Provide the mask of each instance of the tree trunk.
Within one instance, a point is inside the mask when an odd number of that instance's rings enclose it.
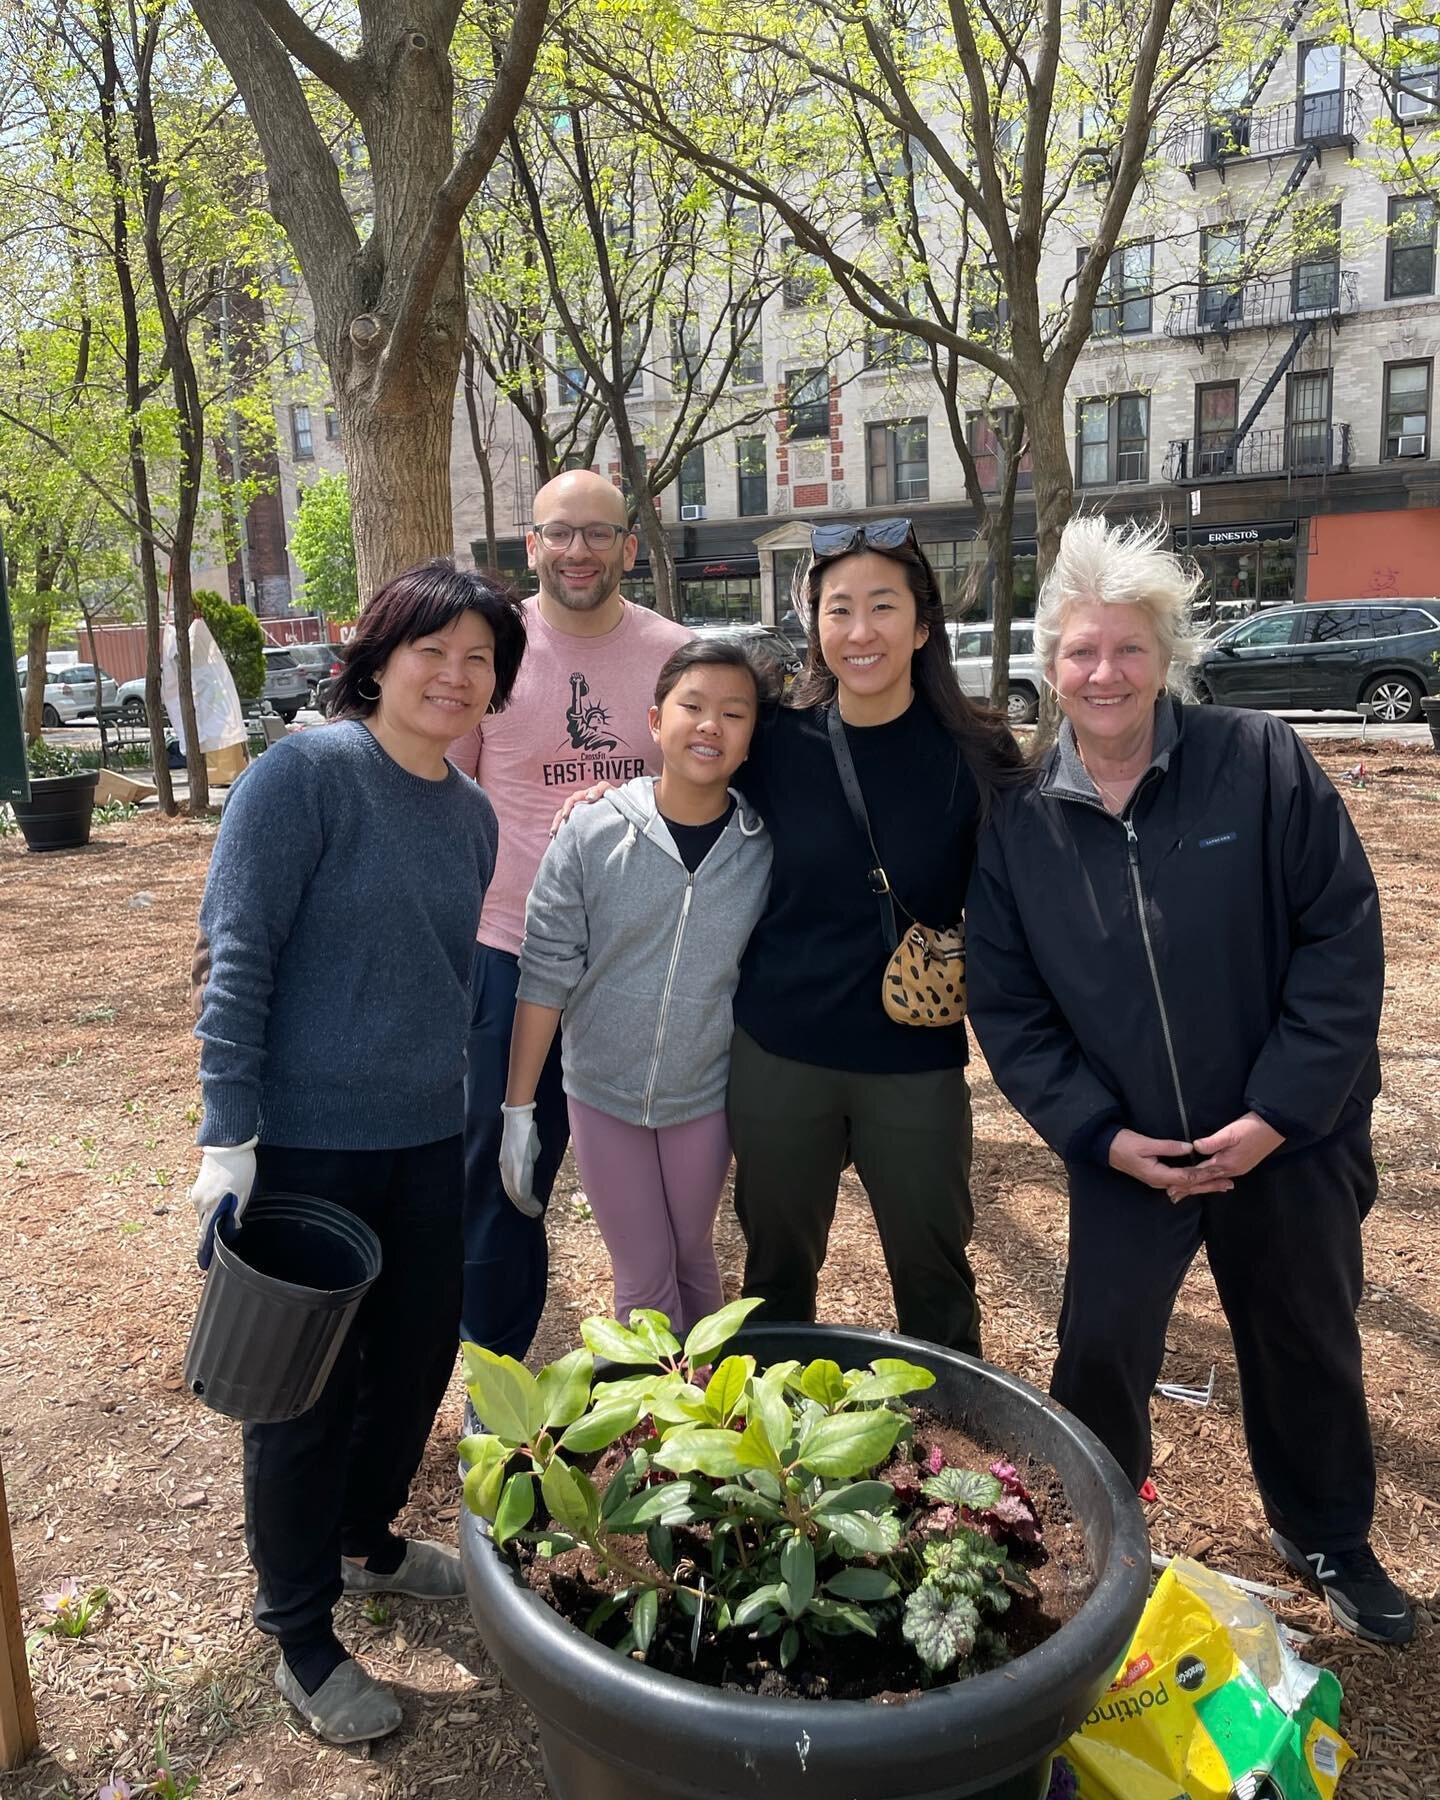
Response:
[[[44,682],[50,635],[50,622],[48,611],[31,616],[27,630],[27,676],[24,699],[23,729],[26,742],[32,744],[40,741],[43,733]],[[38,670],[41,678],[35,679]]]
[[[342,448],[348,473],[359,598],[362,606],[389,578],[413,566],[454,551],[450,470],[452,402],[456,380],[452,377],[448,394],[439,400],[427,400],[422,392],[403,410],[353,401],[341,414]],[[458,352],[453,377],[458,377]]]
[[[1057,557],[1061,534],[1073,513],[1073,482],[1066,450],[1064,386],[1043,391],[1038,400],[1025,406],[1032,460],[1036,516],[1037,560],[1037,592]],[[1049,744],[1058,728],[1059,714],[1051,687],[1042,686],[1037,731],[1037,744]]]
[[[463,351],[464,393],[472,450],[482,483],[487,565],[493,570],[498,567],[498,541],[496,523],[494,474],[480,419],[475,352],[472,338],[467,334]]]
[[[101,767],[108,767],[108,739],[103,707],[103,681],[94,634],[94,623],[90,613],[84,610],[82,605],[90,663],[95,672],[96,682],[96,719],[100,742],[99,751]]]

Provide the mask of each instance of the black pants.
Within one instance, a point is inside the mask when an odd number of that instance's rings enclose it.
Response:
[[[968,1182],[972,1145],[970,1100],[963,1068],[910,1074],[853,1073],[774,1056],[738,1029],[733,1044],[727,1108],[736,1163],[735,1205],[747,1246],[744,1293],[766,1299],[762,1320],[814,1320],[819,1269],[824,1263],[842,1169],[852,1159],[871,1203],[889,1273],[901,1332],[979,1356],[979,1309],[967,1249],[973,1228],[973,1207]]]
[[[462,1279],[461,1213],[463,1190],[462,1139],[391,1151],[326,1151],[262,1146],[257,1153],[257,1188],[312,1194],[342,1204],[372,1227],[382,1243],[383,1270],[362,1305],[318,1403],[291,1421],[243,1427],[247,1544],[259,1579],[254,1622],[285,1647],[324,1637],[341,1590],[341,1556],[365,1557],[387,1544],[390,1524],[403,1506],[451,1372],[456,1351]]]
[[[1312,1150],[1264,1162],[1227,1192],[1172,1205],[1165,1196],[1113,1171],[1071,1165],[1069,1259],[1051,1393],[1098,1433],[1138,1489],[1150,1471],[1151,1457],[1150,1395],[1162,1365],[1166,1330],[1184,1273],[1203,1244],[1234,1341],[1247,1443],[1255,1477],[1270,1524],[1306,1549],[1345,1550],[1367,1541],[1373,1510],[1375,1474],[1355,1314],[1363,1286],[1361,1226],[1378,1189],[1367,1122]]]

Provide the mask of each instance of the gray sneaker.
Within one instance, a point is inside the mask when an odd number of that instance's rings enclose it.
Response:
[[[316,1734],[332,1744],[347,1745],[384,1737],[397,1729],[403,1721],[402,1707],[393,1692],[378,1682],[352,1658],[341,1663],[313,1695],[307,1695],[281,1657],[273,1677],[279,1693],[299,1711]]]
[[[429,1600],[449,1600],[461,1598],[466,1592],[459,1554],[445,1546],[428,1540],[409,1540],[400,1567],[390,1574],[377,1573],[347,1559],[342,1559],[342,1578],[345,1591],[365,1595],[390,1594]]]

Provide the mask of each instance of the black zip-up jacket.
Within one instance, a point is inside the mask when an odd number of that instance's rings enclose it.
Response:
[[[1341,797],[1288,726],[1259,712],[1179,706],[1166,695],[1158,703],[1154,758],[1120,817],[1107,813],[1080,762],[1068,723],[1035,784],[1001,795],[979,851],[966,911],[970,1017],[998,1085],[1049,1145],[1069,1161],[1104,1160],[1117,1128],[1192,1142],[1254,1110],[1286,1137],[1280,1155],[1317,1142],[1365,1115],[1380,1085],[1377,1043],[1384,970],[1378,893],[1366,856]]]

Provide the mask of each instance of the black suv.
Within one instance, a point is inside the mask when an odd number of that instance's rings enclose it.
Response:
[[[1202,702],[1284,710],[1352,710],[1368,705],[1376,719],[1391,725],[1419,720],[1421,697],[1440,692],[1440,599],[1316,602],[1267,609],[1236,624],[1202,649],[1193,682]]]

